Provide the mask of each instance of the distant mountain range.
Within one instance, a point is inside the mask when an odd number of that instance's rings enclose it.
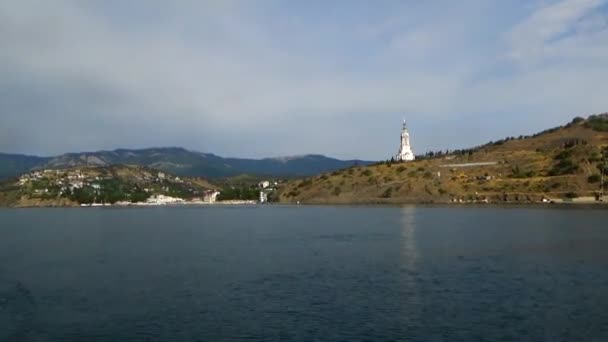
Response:
[[[203,153],[176,147],[167,148],[129,149],[119,149],[111,151],[105,151],[74,153],[68,153],[52,157],[45,157],[0,153],[0,179],[11,178],[35,169],[55,169],[85,166],[134,165],[151,167],[181,176],[197,176],[209,178],[219,178],[247,174],[284,177],[295,176],[308,176],[344,168],[356,165],[367,165],[373,162],[358,160],[340,160],[320,155],[308,155],[288,157],[256,159],[226,158],[209,153]]]

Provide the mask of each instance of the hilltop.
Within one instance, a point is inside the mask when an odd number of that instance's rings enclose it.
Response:
[[[105,166],[118,165],[136,165],[149,167],[171,173],[180,176],[195,176],[209,178],[223,178],[246,174],[280,177],[297,177],[308,176],[352,166],[353,165],[366,165],[372,162],[357,160],[340,160],[320,155],[306,155],[289,157],[257,159],[235,158],[225,158],[209,153],[196,152],[177,147],[167,147],[165,148],[131,149],[120,149],[109,151],[70,153],[52,157],[43,157],[14,154],[0,154],[0,179],[14,177],[27,172],[44,169],[65,169],[77,167]]]
[[[6,180],[0,183],[0,206],[18,207],[41,206],[76,206],[82,204],[93,204],[138,203],[149,202],[152,198],[158,203],[185,200],[214,201],[217,194],[218,187],[201,178],[183,178],[145,167],[137,166],[120,166],[92,167],[34,171],[22,175],[17,179]]]
[[[599,190],[600,172],[605,163],[604,159],[608,152],[608,113],[587,118],[576,118],[566,125],[547,130],[531,136],[511,137],[466,150],[430,152],[412,162],[387,162],[361,167],[355,167],[288,182],[280,190],[279,201],[286,203],[430,203],[490,202],[494,203],[515,202],[565,201],[595,200]]]

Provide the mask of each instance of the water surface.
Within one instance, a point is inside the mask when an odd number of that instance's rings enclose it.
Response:
[[[193,207],[121,209],[96,208],[0,210],[0,341],[417,341],[607,341],[608,333],[608,211],[591,209],[408,207],[265,207]]]

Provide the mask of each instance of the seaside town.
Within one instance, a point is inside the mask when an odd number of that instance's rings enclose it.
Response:
[[[48,200],[60,198],[68,199],[78,203],[82,206],[145,206],[187,204],[197,204],[201,205],[219,203],[218,199],[221,194],[219,190],[203,180],[179,177],[163,172],[141,167],[121,166],[60,170],[46,169],[27,173],[19,177],[18,184],[33,199]],[[268,181],[259,183],[259,203],[267,202],[267,196],[273,189]],[[253,200],[228,199],[220,202],[228,204],[252,204],[258,202]]]
[[[247,194],[239,195],[245,191],[229,185],[223,198],[220,188],[201,179],[175,176],[164,172],[142,167],[126,166],[108,167],[77,168],[71,169],[49,169],[33,171],[22,175],[18,178],[18,185],[31,199],[50,200],[61,198],[75,201],[81,206],[141,206],[174,205],[181,204],[186,205],[225,204],[245,204],[268,203],[269,197],[276,191],[280,181],[263,180],[247,188]],[[228,196],[234,191],[238,195]]]

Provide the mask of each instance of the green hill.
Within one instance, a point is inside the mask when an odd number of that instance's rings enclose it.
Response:
[[[600,171],[605,164],[605,158],[608,153],[608,113],[583,119],[577,118],[567,125],[553,128],[532,136],[511,137],[467,150],[431,153],[412,162],[401,163],[387,162],[364,167],[354,167],[289,182],[280,189],[279,201],[287,203],[426,203],[481,202],[503,203],[508,202],[539,202],[544,198],[556,201],[594,201],[600,188]]]
[[[101,167],[92,167],[36,171],[24,174],[19,177],[0,182],[0,206],[16,207],[39,206],[72,206],[95,203],[106,204],[113,204],[117,202],[143,202],[152,196],[161,195],[184,199],[202,198],[206,190],[217,190],[218,187],[201,178],[183,178],[145,167],[137,166],[105,166]]]

